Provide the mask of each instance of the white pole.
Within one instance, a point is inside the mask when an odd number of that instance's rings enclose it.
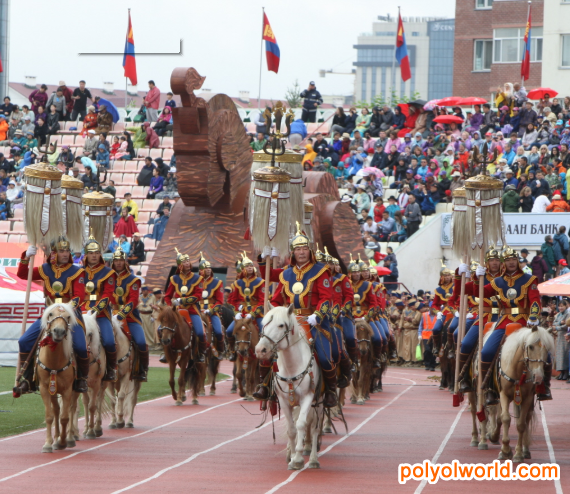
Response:
[[[391,77],[392,81],[391,88],[390,101],[393,106],[394,102],[392,99],[392,96],[396,89],[395,87],[396,83],[395,71],[396,59],[397,44],[398,34],[398,28],[400,16],[400,6],[398,6],[398,18],[396,21],[396,35],[394,53],[393,61],[392,66],[392,70]]]
[[[260,61],[259,77],[258,96],[258,110],[260,109],[261,87],[262,68],[263,54],[263,38],[264,16],[264,7],[262,7],[262,35],[261,40]]]

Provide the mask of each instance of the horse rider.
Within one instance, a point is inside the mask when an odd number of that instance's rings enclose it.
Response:
[[[141,280],[132,274],[129,267],[126,254],[119,246],[114,254],[111,267],[116,273],[116,286],[113,295],[113,300],[112,307],[117,319],[121,322],[124,328],[125,322],[131,336],[139,351],[139,373],[133,378],[146,383],[147,377],[149,362],[149,353],[138,309],[141,285]]]
[[[372,282],[375,296],[376,296],[378,303],[376,314],[377,320],[383,330],[383,334],[387,336],[387,344],[384,349],[386,354],[389,354],[390,360],[395,361],[397,358],[396,344],[394,335],[390,332],[390,328],[387,316],[386,317],[387,300],[386,296],[387,290],[383,283],[379,282],[378,272],[370,266],[369,267],[370,278]]]
[[[71,263],[70,242],[65,236],[61,235],[51,243],[51,250],[49,261],[34,269],[32,275],[32,281],[43,281],[46,306],[50,306],[54,303],[69,303],[74,307],[77,323],[71,330],[77,375],[73,387],[74,391],[81,393],[87,392],[88,388],[86,380],[89,372],[89,365],[84,326],[80,305],[85,296],[85,276],[84,269]],[[19,339],[20,360],[22,364],[22,376],[17,384],[13,389],[13,396],[17,397],[25,393],[36,391],[36,387],[33,381],[34,365],[29,365],[35,356],[30,355],[41,333],[41,317],[33,323]],[[30,256],[37,254],[36,246],[30,246],[22,254],[17,273],[18,278],[25,280],[28,278]],[[64,287],[58,293],[54,289],[54,285],[58,282]]]
[[[262,328],[262,323],[264,312],[265,295],[264,293],[265,283],[264,279],[257,276],[257,272],[252,260],[247,257],[244,252],[240,263],[241,271],[236,280],[231,286],[231,292],[228,298],[228,303],[234,307],[235,313],[234,319],[226,331],[226,335],[228,339],[228,345],[231,350],[230,361],[236,361],[235,342],[233,331],[235,326],[235,322],[243,318],[247,320],[254,319],[261,334]]]
[[[365,319],[370,325],[373,331],[372,343],[374,358],[373,368],[381,368],[381,360],[384,343],[387,343],[383,339],[382,334],[374,319],[375,315],[374,310],[377,303],[373,292],[372,285],[369,281],[362,279],[361,270],[363,269],[368,270],[366,264],[358,261],[353,260],[351,254],[351,261],[348,267],[352,288],[355,295],[354,300],[355,302],[352,308],[352,313],[354,320],[361,319]]]
[[[433,346],[432,350],[434,355],[438,355],[442,344],[442,331],[446,322],[454,317],[454,312],[449,302],[453,294],[454,285],[453,280],[453,271],[444,266],[440,273],[440,277],[438,286],[435,290],[435,295],[432,303],[432,307],[438,310],[437,315],[437,320],[432,332],[433,342]],[[447,336],[447,342],[450,348],[454,347],[453,336],[453,332],[448,329]],[[452,356],[448,358],[454,358]]]
[[[479,334],[480,314],[477,314],[477,319],[474,319],[470,329],[466,328],[466,332],[460,345],[459,364],[459,370],[463,369],[471,353],[475,348],[479,340]],[[501,252],[493,246],[485,253],[485,264],[486,268],[485,279],[485,286],[489,285],[497,277],[501,276],[504,268],[502,263]],[[493,323],[498,319],[499,309],[499,305],[496,298],[484,297],[483,320],[483,329],[489,323]],[[472,297],[472,302],[477,306],[476,313],[478,313],[479,294],[478,291],[478,278],[474,277],[472,282],[466,282],[465,294]],[[455,281],[454,294],[450,302],[453,305],[458,306],[461,287],[461,274],[456,274]],[[460,392],[464,393],[473,391],[467,371],[466,371],[460,385]],[[473,296],[472,291],[476,282],[477,286],[477,292]]]
[[[333,289],[338,292],[339,288],[341,295],[340,313],[337,319],[341,326],[347,352],[353,363],[357,363],[359,353],[356,338],[355,326],[352,317],[352,307],[354,299],[354,294],[351,283],[346,275],[341,272],[340,265],[338,259],[332,258],[334,268],[333,273]]]
[[[200,251],[199,272],[203,279],[201,286],[203,291],[202,295],[203,299],[202,306],[205,315],[209,317],[214,333],[214,337],[216,341],[215,345],[217,353],[213,352],[214,357],[221,360],[224,349],[222,326],[220,318],[221,309],[224,302],[223,288],[223,282],[219,279],[214,277],[210,262],[206,260]]]
[[[336,365],[340,356],[340,351],[337,339],[331,331],[329,316],[331,312],[333,295],[331,277],[327,266],[317,262],[308,237],[301,232],[298,222],[297,231],[290,243],[290,257],[289,266],[279,274],[277,288],[272,298],[272,306],[294,306],[296,317],[305,316],[308,323],[316,357],[322,371],[325,388],[323,403],[324,407],[334,407],[337,403],[336,389],[337,385]],[[259,399],[267,399],[269,394],[265,380],[265,376],[269,373],[270,367],[260,367],[262,382],[253,396]]]
[[[481,354],[483,377],[488,373],[504,335],[508,336],[513,332],[525,326],[538,326],[541,309],[541,303],[537,280],[535,276],[523,272],[520,266],[518,252],[507,246],[501,251],[501,257],[504,264],[503,274],[484,286],[484,298],[498,297],[500,308],[499,318],[494,330],[485,342]],[[539,401],[551,400],[550,382],[552,373],[552,365],[549,357],[544,366],[544,392],[536,394]],[[495,390],[487,390],[486,397],[486,405],[498,404],[499,398]],[[478,294],[479,288],[477,281],[469,286],[469,294],[474,295]],[[458,269],[459,274],[468,272],[469,266],[462,263]],[[477,276],[486,275],[486,268],[479,266],[476,272]]]
[[[205,362],[204,354],[207,352],[207,343],[205,337],[203,323],[200,314],[200,303],[202,299],[202,291],[201,286],[203,282],[203,278],[198,274],[192,272],[192,265],[189,255],[180,253],[176,248],[177,255],[176,259],[177,267],[176,273],[170,277],[169,284],[164,297],[165,304],[169,306],[178,305],[178,311],[193,328],[194,332],[198,338],[199,342],[198,362]]]
[[[103,381],[116,381],[117,354],[111,318],[112,314],[110,308],[116,284],[116,273],[110,268],[106,266],[102,256],[102,248],[98,241],[91,235],[84,246],[85,255],[84,262],[86,295],[81,305],[83,312],[91,311],[96,314],[96,319],[100,332],[101,342],[106,354],[106,371]]]

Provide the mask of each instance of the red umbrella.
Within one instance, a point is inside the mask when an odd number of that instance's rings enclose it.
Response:
[[[437,104],[440,106],[456,106],[464,99],[460,97],[456,97],[450,96],[452,97],[448,97],[438,100]]]
[[[542,88],[537,88],[532,90],[528,92],[528,98],[534,100],[536,100],[543,99],[547,93],[550,97],[556,97],[558,94],[558,92],[550,88],[546,87],[540,87]]]
[[[391,270],[388,268],[380,266],[375,266],[374,268],[377,272],[378,276],[384,276],[389,275],[391,274]]]
[[[464,106],[481,105],[487,103],[487,100],[477,97],[469,97],[465,98],[461,98],[461,101],[456,105],[460,106]]]
[[[455,115],[441,115],[433,119],[434,122],[439,123],[447,124],[454,123],[461,124],[465,122],[462,118]]]
[[[404,116],[409,116],[409,104],[405,103],[401,103],[396,106],[400,107],[402,114],[406,115]]]

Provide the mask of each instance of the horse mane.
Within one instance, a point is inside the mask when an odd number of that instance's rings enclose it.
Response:
[[[371,326],[365,321],[357,321],[355,324],[355,328],[356,330],[360,328],[364,329],[367,333],[368,339],[371,339],[373,335],[373,330]]]
[[[293,325],[298,334],[306,341],[307,341],[305,333],[302,329],[295,316],[293,315],[288,314],[289,307],[281,307],[273,307],[264,317],[262,323],[262,327],[264,327],[272,321],[275,316],[281,317],[284,323],[288,324]]]
[[[48,317],[53,311],[57,309],[61,309],[65,311],[69,317],[69,328],[71,331],[76,324],[77,326],[77,319],[73,308],[71,304],[57,303],[46,308],[42,316],[41,321],[41,326],[42,332],[45,331],[48,325]],[[64,352],[67,356],[71,356],[73,353],[72,339],[70,334],[70,337],[64,339],[63,344]]]
[[[99,329],[97,323],[95,314],[87,315],[87,313],[84,317],[85,328],[87,344],[91,347],[92,354],[98,354],[101,349],[101,341]]]
[[[515,355],[518,348],[522,346],[534,345],[540,341],[549,353],[554,354],[554,339],[547,330],[541,327],[536,327],[533,332],[533,328],[524,327],[511,334],[506,340],[502,348],[501,359],[505,367],[511,362]]]

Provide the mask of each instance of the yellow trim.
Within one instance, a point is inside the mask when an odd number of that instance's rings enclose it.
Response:
[[[192,295],[188,295],[191,294],[194,289],[198,284],[202,283],[203,278],[199,275],[198,276],[198,280],[188,288],[188,293],[186,296],[190,296]],[[171,278],[171,282],[175,287],[176,294],[182,296],[180,289],[178,285],[175,281],[173,275]],[[183,277],[181,273],[179,275],[183,284],[182,286],[187,286],[186,283],[194,274],[193,272],[191,277]]]
[[[519,296],[513,300],[514,303],[518,303],[526,296],[528,288],[536,279],[536,278],[533,274],[525,284],[521,286],[520,291],[521,292]],[[511,307],[510,303],[510,299],[506,298],[503,293],[503,290],[497,286],[493,279],[491,285],[499,295],[501,300],[502,301],[508,304],[508,307]],[[515,280],[520,278],[525,273],[521,273]],[[512,285],[507,282],[507,286],[514,286]]]
[[[48,276],[44,273],[43,269],[43,265],[38,266],[38,271],[44,282],[44,287],[53,297],[56,295],[51,286],[51,282]],[[71,288],[72,282],[84,272],[84,268],[80,268],[75,274],[68,277],[66,284],[60,295],[67,294]],[[53,273],[59,277],[65,271],[70,268],[74,264],[70,264],[63,269],[58,270],[59,274],[55,272]]]
[[[251,283],[256,280],[258,279],[261,281],[257,285],[253,287],[254,289],[250,295],[250,298],[255,296],[254,295],[254,294],[257,290],[259,288],[264,284],[264,280],[263,279],[256,276],[256,277],[251,280],[251,282],[249,278],[242,278],[245,284],[246,289],[249,288]],[[245,300],[246,297],[236,280],[235,284],[236,288],[239,293],[243,298]]]
[[[341,273],[341,274],[342,275],[335,279],[333,277],[333,284],[332,286],[334,287],[346,278],[346,275]]]
[[[293,266],[293,272],[295,273],[297,281],[302,281],[303,278],[306,273],[313,267],[315,263],[308,262],[300,271],[296,266]]]
[[[313,282],[329,269],[325,265],[315,276],[307,280],[305,289],[299,296],[299,300],[302,308],[306,308],[304,299],[307,294],[310,290]],[[289,283],[284,279],[284,271],[280,274],[279,278],[285,292],[289,298],[289,302],[292,303],[294,300],[294,296],[297,295],[289,291],[288,285]],[[316,263],[309,263],[311,269]],[[294,273],[298,272],[295,267],[293,267]],[[303,268],[304,274],[308,271]],[[297,280],[301,282],[302,278],[300,280],[297,275]]]

